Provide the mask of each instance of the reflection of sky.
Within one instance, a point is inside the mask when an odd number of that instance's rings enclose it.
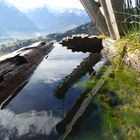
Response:
[[[37,112],[33,111],[20,114],[18,114],[18,115],[11,111],[6,109],[7,110],[0,110],[0,139],[7,140],[12,136],[13,137],[21,137],[27,135],[29,136],[27,137],[32,137],[38,135],[48,135],[52,133],[52,131],[54,131],[53,133],[56,133],[54,128],[56,124],[60,121],[60,118],[57,118],[53,116],[52,112],[46,113],[48,112],[43,111],[41,112]]]
[[[43,60],[39,65],[31,77],[28,84],[24,87],[16,97],[8,104],[4,110],[0,111],[0,131],[5,133],[4,137],[14,134],[20,137],[24,135],[28,136],[28,133],[32,130],[31,135],[36,135],[40,134],[45,135],[50,135],[47,137],[53,136],[49,133],[52,132],[53,128],[58,121],[63,118],[65,112],[69,110],[71,106],[77,99],[82,91],[82,88],[72,88],[68,91],[64,100],[60,100],[55,97],[53,93],[56,86],[62,81],[64,77],[72,72],[74,68],[76,68],[84,58],[88,56],[88,53],[74,53],[70,50],[67,50],[66,48],[56,44],[54,48],[48,56],[48,58]],[[38,140],[36,136],[34,140]],[[36,110],[33,113],[32,110]],[[53,140],[53,138],[50,139]],[[40,136],[39,139],[40,140]]]
[[[61,45],[57,44],[50,54],[49,54],[47,59],[44,59],[42,63],[39,66],[32,77],[31,80],[35,82],[38,81],[44,81],[46,83],[52,83],[60,80],[66,76],[66,75],[71,73],[74,68],[76,68],[76,66],[80,64],[81,61],[87,56],[88,56],[88,52],[87,54],[80,53],[82,52],[74,53],[70,51],[72,50],[68,50],[64,47],[61,47]]]
[[[96,74],[98,74],[102,67],[107,63],[107,59],[103,58],[97,63],[95,64],[97,65],[93,66],[93,68],[96,72]]]

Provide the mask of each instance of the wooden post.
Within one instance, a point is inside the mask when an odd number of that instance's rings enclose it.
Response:
[[[97,26],[97,31],[98,29],[99,33],[107,35],[109,35],[109,33],[107,25],[104,17],[100,10],[99,6],[98,6],[97,2],[94,1],[96,0],[80,0],[80,1],[84,7],[86,11],[87,11],[93,22],[95,22]]]
[[[103,9],[105,16],[106,21],[110,34],[113,39],[119,39],[122,34],[123,34],[124,28],[123,24],[124,18],[123,14],[119,14],[122,12],[123,12],[123,6],[124,0],[100,0],[101,5],[103,8]]]

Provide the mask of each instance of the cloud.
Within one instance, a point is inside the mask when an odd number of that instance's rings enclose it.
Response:
[[[32,9],[44,6],[46,5],[50,7],[51,8],[56,9],[61,8],[59,9],[66,8],[74,8],[83,9],[83,7],[80,2],[79,0],[28,0],[27,2],[24,0],[6,0],[11,3],[16,7],[21,10],[24,11],[31,9]]]
[[[51,112],[49,113],[45,111],[39,112],[33,111],[20,114],[16,114],[13,112],[7,109],[3,109],[5,110],[0,110],[0,138],[7,139],[8,139],[12,136],[17,137],[27,136],[26,135],[30,137],[30,136],[43,135],[48,135],[54,131],[54,129],[55,125],[62,119],[54,117],[52,113]]]
[[[82,62],[84,58],[88,56],[90,54],[88,53],[84,53],[84,54],[81,52],[77,52],[73,53],[71,50],[67,50],[67,48],[66,47],[62,47],[62,45],[55,43],[54,46],[55,46],[51,52],[49,53],[48,58],[43,60],[42,62],[36,70],[33,77],[32,81],[36,82],[39,81],[44,81],[44,83],[51,84],[63,79],[66,75],[70,74],[73,70],[75,68],[79,65],[79,62]],[[65,66],[65,70],[64,68]],[[40,73],[41,71],[41,75]]]

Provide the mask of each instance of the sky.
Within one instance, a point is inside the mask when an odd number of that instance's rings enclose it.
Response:
[[[47,5],[49,7],[53,9],[59,9],[70,8],[74,8],[83,9],[83,7],[80,2],[79,0],[6,0],[22,11],[25,11],[23,12],[30,10],[28,9],[32,9],[40,7]]]

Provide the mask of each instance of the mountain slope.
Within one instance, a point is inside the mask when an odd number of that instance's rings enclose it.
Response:
[[[84,10],[70,9],[66,9],[65,11],[61,12],[60,11],[56,12],[51,12],[47,7],[43,7],[41,8],[35,9],[26,13],[26,17],[27,15],[34,23],[42,29],[42,31],[50,33],[55,32],[62,32],[73,28],[86,23],[90,21],[90,19],[86,12]]]
[[[97,34],[96,25],[91,22],[86,24],[85,24],[73,29],[69,30],[64,33],[56,33],[47,35],[47,39],[48,38],[52,40],[56,40],[59,41],[64,38],[67,37],[69,37],[76,34],[83,34],[96,35]]]
[[[5,35],[7,33],[2,29],[0,27],[0,36],[3,35]]]
[[[1,1],[0,4],[0,28],[5,31],[8,32],[28,32],[37,31],[38,29],[38,27],[29,19],[22,13],[13,6],[8,3]]]

